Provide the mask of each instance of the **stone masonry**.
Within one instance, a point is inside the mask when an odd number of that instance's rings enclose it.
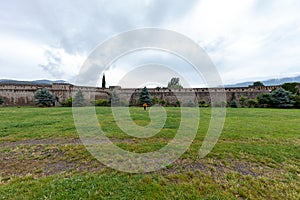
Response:
[[[140,88],[123,88],[116,86],[107,88],[76,86],[71,84],[63,83],[55,83],[51,85],[44,85],[8,84],[0,83],[0,97],[4,100],[4,104],[1,106],[31,106],[35,105],[34,100],[34,95],[36,91],[42,88],[46,88],[54,95],[57,101],[55,105],[59,105],[64,102],[69,98],[75,95],[78,90],[82,91],[88,104],[93,100],[97,100],[101,99],[109,101],[111,93],[115,91],[121,100],[128,101],[130,105],[137,105],[139,96],[142,89]],[[160,100],[164,100],[175,105],[179,100],[180,102],[190,100],[194,102],[197,102],[201,100],[205,100],[207,104],[210,104],[211,95],[216,95],[223,90],[219,88],[189,88],[179,89],[159,88],[148,88],[152,98],[155,97]],[[227,102],[234,100],[238,100],[242,95],[247,99],[255,99],[258,94],[269,92],[282,86],[260,86],[258,87],[247,87],[229,88],[225,88]]]

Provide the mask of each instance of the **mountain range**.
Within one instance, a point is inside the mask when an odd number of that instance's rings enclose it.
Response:
[[[263,81],[259,81],[261,82],[266,86],[280,85],[285,83],[294,82],[299,82],[300,84],[300,76],[295,76],[297,77],[288,77],[276,79],[270,79]],[[260,80],[255,80],[257,81],[251,81],[238,83],[229,85],[225,85],[225,87],[248,87],[248,86],[253,84],[255,82]]]
[[[0,79],[0,83],[17,84],[25,84],[42,85],[51,85],[53,83],[67,83],[66,81],[62,80],[53,80],[55,81],[45,79],[41,80],[28,81],[24,81],[9,79]]]
[[[46,85],[50,85],[53,83],[67,83],[66,81],[62,80],[53,80],[55,81],[45,79],[41,80],[28,81],[24,81],[9,79],[0,79],[0,83],[22,84],[31,84]],[[271,79],[263,81],[261,81],[265,86],[280,85],[284,83],[293,82],[299,82],[300,84],[300,76],[295,76],[297,77],[290,77],[275,79]],[[227,87],[249,87],[247,86],[254,84],[252,83],[256,81],[250,81],[246,82],[243,82],[234,84],[226,85],[224,86]],[[258,79],[257,81],[259,81]]]

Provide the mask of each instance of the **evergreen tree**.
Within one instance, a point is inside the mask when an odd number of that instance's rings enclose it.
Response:
[[[284,90],[286,89],[280,88],[275,90],[271,92],[271,94],[273,98],[273,102],[272,103],[273,107],[282,108],[286,108],[293,107],[295,102],[295,101],[291,100],[293,99],[293,96],[291,92]]]
[[[120,104],[120,99],[116,91],[114,90],[111,95],[110,98],[111,107],[112,106],[119,106]]]
[[[282,108],[286,108],[293,107],[295,103],[294,98],[291,92],[287,91],[286,90],[282,88],[278,88],[270,93],[263,93],[257,96],[258,103],[261,105],[269,107]]]
[[[47,106],[51,106],[54,105],[55,101],[55,99],[51,93],[47,89],[43,88],[41,89],[40,89],[35,93],[34,98],[35,96],[35,101],[37,105]]]
[[[187,106],[190,107],[195,107],[195,105],[194,101],[190,100],[189,99]]]
[[[85,99],[83,94],[81,90],[79,90],[76,94],[74,98],[73,99],[73,106],[80,107],[85,106]]]
[[[144,104],[145,102],[149,107],[152,103],[151,98],[151,96],[147,88],[145,87],[144,87],[141,92],[139,99],[140,104]]]
[[[106,88],[106,83],[105,74],[103,74],[102,81],[102,88]]]

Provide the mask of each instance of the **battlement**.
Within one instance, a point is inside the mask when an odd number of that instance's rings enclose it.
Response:
[[[108,88],[77,86],[67,83],[53,83],[52,85],[40,84],[16,84],[0,83],[0,95],[4,100],[4,106],[21,106],[34,105],[34,95],[37,90],[41,88],[46,88],[53,94],[60,103],[64,102],[67,99],[75,95],[78,90],[81,90],[85,96],[88,103],[91,100],[100,99],[109,100],[111,94],[115,89],[123,97],[130,100],[130,104],[136,104],[138,100],[142,88],[122,88],[119,86],[111,86]],[[204,100],[209,103],[210,101],[210,93],[226,92],[227,101],[230,101],[234,99],[238,99],[241,95],[249,99],[255,99],[258,94],[268,92],[281,87],[280,84],[276,86],[267,86],[247,87],[225,88],[194,88],[172,89],[163,87],[149,88],[148,89],[152,96],[162,100],[166,100],[170,102],[175,101],[177,96],[185,97],[189,97],[192,93],[195,94],[197,99],[193,99],[193,101]],[[298,91],[300,91],[300,84],[298,84]]]

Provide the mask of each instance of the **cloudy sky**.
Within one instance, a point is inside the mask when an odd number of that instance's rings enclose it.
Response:
[[[185,35],[200,45],[210,57],[219,72],[224,84],[229,84],[244,81],[264,80],[270,78],[288,77],[300,75],[300,0],[274,0],[270,1],[254,0],[201,0],[197,1],[189,0],[128,0],[124,1],[106,0],[93,1],[61,0],[42,1],[36,0],[10,0],[12,1],[0,1],[0,78],[27,80],[44,79],[62,79],[73,83],[82,65],[92,51],[100,44],[112,36],[129,30],[147,27],[161,28],[175,31]],[[118,60],[106,74],[107,85],[116,85],[120,77],[126,74],[129,69],[125,66],[134,65],[142,65],[147,59],[165,65],[179,65],[181,61],[175,62],[175,57],[147,51],[142,54]],[[170,74],[163,76],[155,76],[168,81]],[[188,74],[184,62],[182,72]],[[193,86],[197,86],[197,81],[194,77]],[[193,71],[189,75],[193,80]]]

